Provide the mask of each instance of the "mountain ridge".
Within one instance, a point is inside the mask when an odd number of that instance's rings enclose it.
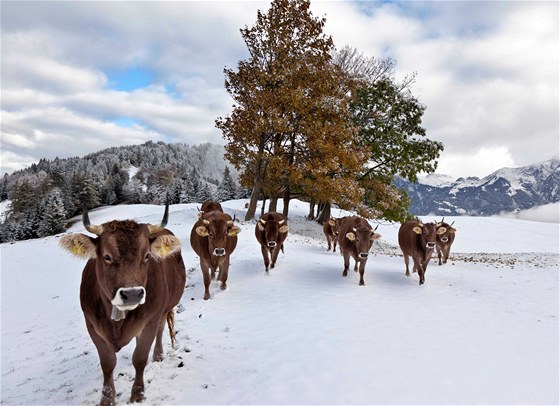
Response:
[[[474,177],[461,177],[454,180],[451,176],[440,174],[432,174],[422,177],[416,183],[412,183],[397,176],[394,181],[395,186],[405,190],[412,201],[409,210],[412,214],[421,215],[435,214],[440,215],[493,215],[505,212],[514,212],[546,204],[560,202],[560,160],[552,159],[543,162],[522,167],[512,168],[501,168],[482,178]]]

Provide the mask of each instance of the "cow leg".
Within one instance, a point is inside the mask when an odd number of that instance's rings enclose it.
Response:
[[[336,252],[337,240],[337,238],[333,238],[333,252]]]
[[[408,277],[410,275],[409,268],[409,261],[410,257],[408,255],[404,254],[403,253],[404,259],[404,260],[406,268],[405,275]]]
[[[349,253],[344,251],[341,251],[343,255],[344,259],[344,269],[342,274],[343,278],[347,276],[350,262]]]
[[[87,328],[91,338],[97,350],[103,374],[103,385],[100,406],[106,406],[115,405],[115,394],[116,394],[113,377],[113,372],[116,365],[116,354],[113,348],[101,337],[96,333],[94,327],[87,323]]]
[[[331,237],[327,235],[326,237],[327,239],[328,247],[327,251],[330,251],[331,247]]]
[[[203,260],[201,257],[200,263],[204,281],[205,291],[203,299],[207,301],[210,297],[209,289],[210,283],[211,281],[209,272],[209,268]]]
[[[283,243],[280,247],[275,247],[271,255],[271,268],[274,268],[280,251],[281,247],[283,247]]]
[[[449,245],[445,247],[444,252],[444,256],[443,263],[446,264],[448,260],[450,251],[450,247]]]
[[[268,272],[269,268],[269,256],[268,249],[266,249],[262,244],[261,246],[261,250],[264,262],[265,268],[265,272],[269,273]]]
[[[418,271],[419,279],[419,283],[421,286],[424,282],[424,269],[420,259],[416,258],[413,257],[414,265],[414,269]]]
[[[438,261],[438,265],[442,266],[442,248],[441,250],[438,246],[437,249]],[[445,261],[445,259],[443,263],[447,262]]]
[[[133,353],[132,362],[136,372],[135,380],[134,381],[131,392],[130,403],[141,402],[145,399],[144,392],[145,388],[143,375],[148,359],[150,349],[159,328],[158,325],[151,324],[145,327],[141,335],[136,338],[136,347]]]
[[[159,362],[163,361],[163,353],[162,338],[166,323],[166,314],[164,314],[158,327],[155,344],[153,352],[152,360],[155,362]]]
[[[226,281],[227,282],[229,266],[230,265],[229,260],[229,256],[227,256],[224,260],[220,266],[220,270],[219,273],[221,284],[221,289],[226,291],[227,285]]]
[[[365,268],[367,260],[361,260],[359,269],[360,279],[359,285],[361,286],[365,285],[364,278]]]
[[[355,258],[354,259],[355,261],[354,272],[358,272],[359,262],[360,261]]]

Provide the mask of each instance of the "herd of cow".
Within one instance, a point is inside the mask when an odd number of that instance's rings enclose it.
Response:
[[[186,281],[186,273],[181,253],[181,241],[165,228],[168,220],[169,209],[167,205],[160,225],[142,224],[130,220],[120,221],[115,220],[99,225],[91,225],[87,209],[83,209],[83,225],[95,238],[80,233],[63,235],[60,246],[75,255],[88,261],[83,271],[80,289],[80,301],[89,334],[98,352],[103,375],[101,405],[115,405],[115,391],[113,376],[117,352],[135,337],[137,341],[132,360],[136,373],[131,392],[130,402],[144,401],[144,382],[143,375],[151,346],[155,342],[152,359],[159,362],[163,359],[162,336],[167,322],[172,343],[175,341],[173,308],[179,303]],[[237,245],[237,235],[241,230],[217,202],[208,201],[203,204],[190,235],[191,247],[199,257],[205,287],[204,300],[210,299],[209,286],[217,271],[222,289],[226,289],[231,254]],[[420,221],[407,221],[399,228],[398,241],[404,256],[406,276],[410,276],[409,259],[413,260],[413,272],[418,272],[420,285],[425,282],[425,271],[435,248],[441,265],[447,261],[456,230],[443,221],[423,225]],[[337,242],[344,260],[343,276],[347,276],[351,257],[355,260],[354,270],[360,274],[359,285],[364,285],[364,274],[369,252],[374,241],[380,238],[367,220],[357,216],[331,218],[323,227],[329,249],[336,251]],[[288,234],[288,220],[280,213],[270,212],[263,215],[255,226],[255,236],[261,247],[266,272],[274,268],[280,250],[284,251],[284,242]]]

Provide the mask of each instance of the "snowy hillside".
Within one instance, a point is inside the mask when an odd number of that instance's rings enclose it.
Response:
[[[412,201],[408,211],[416,214],[425,215],[431,213],[439,215],[482,215],[486,216],[499,214],[503,212],[515,212],[560,201],[560,160],[550,160],[542,163],[519,168],[503,168],[481,179],[477,177],[460,178],[453,181],[449,176],[438,174],[431,174],[423,176],[414,184],[400,178],[396,178],[394,183],[398,187],[406,190]]]
[[[164,336],[165,361],[158,363],[149,362],[146,369],[146,405],[220,404],[559,404],[559,225],[501,218],[467,217],[448,218],[458,229],[449,264],[440,267],[433,260],[426,273],[426,285],[418,286],[417,274],[405,278],[403,260],[396,245],[398,225],[382,224],[378,229],[383,238],[374,247],[366,268],[365,286],[359,286],[356,273],[342,278],[342,256],[327,251],[320,225],[304,219],[309,207],[295,200],[290,207],[289,236],[275,268],[265,277],[261,254],[254,235],[255,222],[240,222],[239,246],[233,254],[227,291],[221,291],[217,282],[211,286],[211,300],[203,301],[202,275],[187,237],[197,216],[196,204],[172,205],[168,228],[183,240],[183,255],[189,276],[176,320],[179,345],[171,350],[169,336]],[[84,264],[58,248],[59,236],[0,245],[2,277],[1,405],[93,405],[99,403],[102,377],[97,354],[86,330],[79,304],[79,284]],[[93,224],[131,217],[141,222],[158,223],[164,207],[149,205],[103,207],[89,213]],[[131,360],[133,343],[119,351],[115,375],[118,405],[128,402],[134,371]],[[224,211],[243,219],[245,199],[223,203]],[[81,222],[75,222],[69,232],[84,232]]]

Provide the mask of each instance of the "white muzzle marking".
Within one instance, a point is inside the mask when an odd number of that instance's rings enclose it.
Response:
[[[119,288],[116,293],[115,296],[111,302],[118,310],[123,311],[129,311],[134,309],[140,305],[144,304],[146,299],[146,293],[145,288],[141,286],[137,286],[138,287]]]

